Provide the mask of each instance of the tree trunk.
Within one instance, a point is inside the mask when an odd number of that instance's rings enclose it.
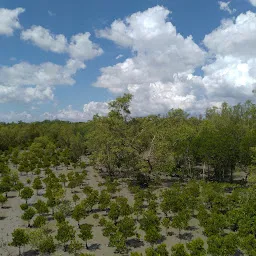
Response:
[[[86,247],[87,251],[89,248],[87,243],[87,239],[86,241]]]
[[[205,167],[205,161],[203,164],[203,180],[205,180],[205,169],[206,165]]]
[[[19,245],[19,255],[21,255],[21,247]]]
[[[233,183],[233,168],[231,166],[230,171],[230,182]]]
[[[149,166],[150,172],[149,170],[149,174],[151,174],[153,170],[152,164],[151,163],[149,159],[146,160]]]

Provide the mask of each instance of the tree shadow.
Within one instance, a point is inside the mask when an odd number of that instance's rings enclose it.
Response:
[[[130,247],[137,248],[144,246],[144,242],[136,238],[131,239],[127,240],[126,245]]]
[[[54,217],[53,216],[49,216],[48,215],[47,220],[50,221],[54,220]]]
[[[1,218],[0,216],[0,220],[3,220],[7,218],[7,217],[2,216]]]
[[[10,209],[12,207],[10,206],[4,206],[0,208],[4,209]]]
[[[171,231],[167,233],[168,236],[172,236],[176,234],[175,233]]]
[[[191,233],[186,232],[182,234],[180,234],[179,233],[178,238],[183,240],[190,241],[192,240],[193,236],[193,234]]]
[[[194,231],[199,229],[198,228],[194,226],[188,226],[186,229],[186,230],[190,231]]]
[[[234,256],[244,256],[244,255],[239,249],[235,252]]]
[[[13,199],[11,198],[15,198],[18,197],[14,195],[10,196],[8,194],[7,198]]]
[[[36,250],[31,250],[24,252],[23,255],[26,256],[32,256],[39,255],[39,252]]]
[[[162,235],[162,236],[157,242],[157,244],[161,244],[162,243],[166,240],[166,236]]]
[[[95,213],[100,213],[102,211],[98,208],[96,209],[92,209],[90,213],[94,214]]]
[[[101,246],[100,244],[96,243],[94,244],[93,244],[89,246],[88,245],[88,250],[93,251],[99,250]]]

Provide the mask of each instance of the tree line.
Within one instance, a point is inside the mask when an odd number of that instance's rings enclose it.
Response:
[[[55,120],[51,121],[28,123],[0,123],[0,150],[9,154],[18,150],[23,150],[45,140],[44,147],[52,147],[56,152],[65,151],[70,161],[77,163],[82,155],[88,154],[94,166],[107,172],[111,177],[122,176],[152,177],[158,174],[175,175],[188,178],[194,178],[213,179],[219,181],[228,180],[232,182],[234,171],[241,171],[247,173],[251,170],[252,160],[255,154],[256,140],[256,105],[250,101],[233,106],[223,103],[220,108],[214,107],[206,109],[205,115],[192,116],[180,109],[173,109],[164,115],[152,115],[144,117],[131,117],[130,106],[132,95],[126,94],[109,103],[110,113],[104,117],[95,115],[93,120],[83,123],[74,123]]]

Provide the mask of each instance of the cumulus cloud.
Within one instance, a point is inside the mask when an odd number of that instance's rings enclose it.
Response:
[[[214,60],[203,67],[204,75],[203,81],[210,99],[216,98],[234,103],[254,98],[252,92],[256,87],[256,53],[255,49],[256,39],[255,32],[256,34],[256,14],[250,11],[244,14],[240,14],[235,20],[230,19],[223,22],[221,26],[208,35],[206,35],[203,42],[213,56]]]
[[[166,112],[171,108],[178,107],[183,107],[187,109],[197,108],[198,101],[205,105],[205,99],[204,88],[201,77],[193,76],[194,70],[204,64],[206,54],[204,50],[197,45],[193,40],[192,35],[185,38],[177,32],[176,28],[168,19],[170,11],[163,7],[157,6],[142,12],[135,13],[123,20],[115,20],[110,27],[96,32],[98,36],[114,41],[118,45],[123,47],[130,48],[134,56],[112,66],[102,68],[101,73],[94,85],[98,87],[108,88],[113,93],[120,94],[125,92],[132,93],[134,96],[132,103],[132,111],[134,115],[153,113],[154,114]]]
[[[236,12],[236,9],[231,9],[230,6],[231,1],[227,2],[220,1],[218,2],[220,9],[221,10],[226,11],[230,14],[234,14],[232,13]]]
[[[48,11],[48,15],[52,17],[55,16],[56,16],[56,14],[49,10]]]
[[[54,64],[50,62],[39,64],[41,65],[34,65],[24,62],[11,66],[4,66],[0,67],[0,102],[5,102],[18,100],[19,101],[30,102],[34,100],[40,100],[53,99],[54,96],[53,91],[56,85],[73,85],[75,81],[72,76],[77,72],[77,70],[85,68],[85,65],[81,62],[73,60],[69,60],[64,66]]]
[[[233,104],[253,98],[252,90],[256,88],[256,53],[255,49],[256,39],[256,14],[252,12],[241,14],[235,19],[224,20],[221,25],[204,38],[203,43],[208,50],[207,54],[197,45],[193,41],[192,36],[185,38],[177,32],[175,27],[168,19],[169,11],[162,7],[157,6],[149,9],[144,12],[138,12],[123,20],[115,20],[110,27],[97,32],[98,36],[114,41],[119,46],[130,48],[134,56],[112,66],[101,68],[101,74],[96,81],[95,86],[107,88],[115,94],[130,93],[134,95],[131,106],[132,112],[135,116],[142,115],[164,113],[173,108],[182,108],[192,113],[202,112],[207,107],[215,105],[219,106],[221,102],[226,101]],[[201,68],[204,73],[198,77],[194,72],[197,67]]]
[[[17,8],[12,10],[3,8],[0,8],[0,35],[5,35],[9,36],[13,34],[14,30],[22,28],[19,22],[18,16],[26,10],[22,8]]]
[[[156,6],[145,11],[136,13],[128,17],[124,20],[117,20],[112,23],[111,27],[97,32],[98,36],[114,41],[118,45],[130,48],[136,56],[114,66],[101,69],[102,75],[94,85],[107,88],[111,87],[112,91],[117,90],[121,86],[126,86],[130,83],[141,83],[141,81],[151,82],[172,80],[174,74],[180,72],[185,72],[189,73],[193,72],[195,68],[203,64],[205,56],[205,52],[194,42],[192,36],[185,38],[177,32],[175,26],[170,22],[168,22],[168,16],[170,13],[165,7]]]
[[[256,57],[256,50],[255,46],[256,38],[256,14],[250,11],[244,14],[240,14],[236,19],[229,19],[222,22],[221,26],[209,34],[205,36],[203,41],[206,46],[209,50],[215,54],[226,55],[230,55],[238,57],[238,58],[247,59],[253,56]]]
[[[84,62],[102,54],[103,50],[97,45],[90,40],[90,33],[78,34],[71,37],[70,44],[65,36],[61,34],[55,35],[48,30],[40,26],[33,26],[29,29],[22,31],[21,36],[21,40],[30,41],[35,45],[47,51],[51,51],[57,53],[68,53],[70,58],[65,65],[59,65],[49,62],[43,63],[38,65],[34,65],[27,62],[22,62],[12,66],[4,66],[0,67],[0,102],[17,101],[30,102],[36,100],[42,101],[47,100],[52,100],[54,97],[54,90],[56,86],[63,85],[72,85],[75,83],[74,76],[78,70],[83,69],[86,67]]]
[[[66,37],[62,34],[56,35],[50,32],[51,31],[40,26],[32,26],[31,28],[21,32],[21,39],[27,41],[31,41],[35,45],[39,47],[44,50],[59,53],[68,53],[72,59],[77,59],[83,61],[95,58],[103,53],[103,51],[97,44],[93,43],[90,39],[90,33],[86,32],[87,33],[80,33],[71,37],[70,44]]]
[[[123,56],[124,55],[120,54],[116,57],[116,61],[117,60],[123,57]]]
[[[90,33],[87,32],[83,34],[82,33],[72,36],[70,44],[68,48],[68,51],[71,57],[75,59],[79,59],[83,61],[86,60],[92,59],[95,57],[100,56],[103,52],[103,51],[98,45],[94,43],[89,39],[90,37]]]
[[[249,1],[252,5],[256,7],[256,0],[249,0]]]
[[[36,45],[41,48],[48,51],[52,51],[58,53],[62,53],[66,51],[67,47],[67,40],[65,36],[61,34],[59,35],[54,35],[48,30],[40,26],[32,26],[31,28],[21,32],[21,39],[26,41],[30,40],[34,45]]]
[[[176,27],[169,19],[170,11],[163,7],[157,6],[142,12],[137,12],[122,20],[120,19],[113,22],[110,27],[97,31],[97,36],[112,41],[120,47],[129,48],[132,57],[121,60],[117,55],[118,63],[112,66],[106,66],[101,69],[101,74],[97,79],[93,86],[106,88],[116,95],[124,93],[130,93],[134,95],[131,105],[132,115],[137,116],[164,113],[173,108],[182,108],[191,113],[203,112],[205,108],[215,105],[219,106],[224,101],[234,104],[254,97],[252,92],[256,87],[256,14],[250,11],[239,15],[235,18],[223,20],[221,25],[206,36],[203,41],[204,49],[194,42],[192,36],[185,37],[178,33]],[[85,68],[84,61],[100,55],[103,51],[99,46],[91,42],[89,33],[74,35],[69,41],[63,34],[62,48],[57,46],[61,46],[60,35],[55,35],[44,29],[40,29],[44,32],[38,37],[30,35],[29,40],[43,49],[55,52],[68,54],[70,59],[64,66],[56,65],[52,63],[44,63],[40,65],[33,65],[26,63],[17,64],[11,67],[0,67],[0,101],[4,102],[17,99],[29,102],[35,99],[39,100],[52,99],[54,95],[54,88],[59,85],[71,85],[75,82],[73,77],[77,70]],[[91,102],[84,105],[83,110],[75,110],[70,106],[55,113],[45,113],[43,117],[49,119],[56,119],[76,121],[85,121],[91,119],[95,114],[104,115],[108,113],[108,102]],[[220,8],[231,8],[228,1],[225,6],[220,4]],[[201,69],[202,72],[196,73],[197,69]]]
[[[94,115],[99,114],[97,115],[103,116],[107,115],[108,111],[108,104],[104,102],[91,102],[89,103],[84,105],[83,111],[75,110],[73,109],[71,105],[70,105],[66,108],[61,110],[56,113],[51,113],[47,112],[42,115],[43,119],[56,120],[54,119],[63,120],[67,120],[77,122],[81,121],[81,122],[90,120],[92,119]]]
[[[33,118],[31,114],[25,111],[20,113],[12,111],[11,111],[7,113],[0,113],[0,121],[3,122],[16,122],[21,120],[24,121],[29,122],[33,120]]]

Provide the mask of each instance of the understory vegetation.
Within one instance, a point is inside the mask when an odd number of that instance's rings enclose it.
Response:
[[[214,107],[206,110],[205,116],[191,117],[181,109],[170,110],[165,116],[131,117],[129,108],[132,95],[126,94],[109,103],[110,112],[106,117],[94,116],[93,120],[85,123],[74,123],[59,121],[49,121],[30,123],[0,123],[0,234],[0,255],[12,255],[27,252],[31,255],[102,255],[159,256],[173,255],[178,256],[200,256],[207,255],[218,256],[243,255],[256,256],[256,248],[256,105],[251,102],[230,106],[224,102],[220,108]]]

